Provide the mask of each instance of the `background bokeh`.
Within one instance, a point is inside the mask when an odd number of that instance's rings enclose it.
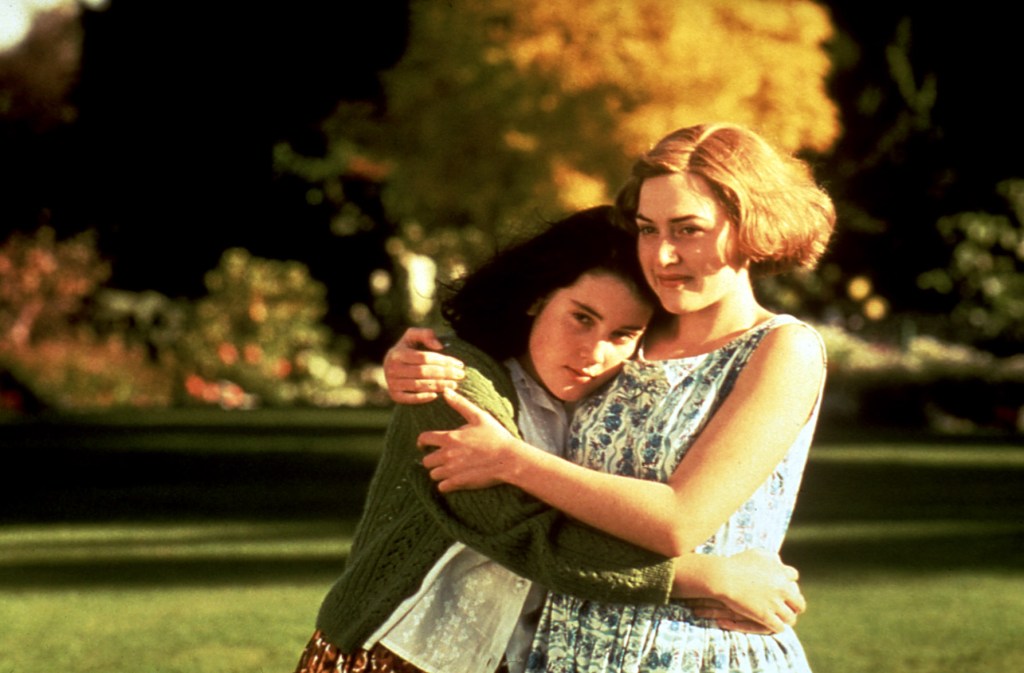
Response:
[[[160,3],[125,0],[0,0],[0,455],[0,669],[209,673],[293,670],[325,591],[343,566],[390,413],[380,387],[379,358],[407,324],[437,324],[433,289],[509,240],[572,208],[608,201],[643,146],[676,127],[717,118],[747,123],[807,159],[838,205],[839,223],[833,246],[816,273],[766,282],[757,289],[764,301],[816,323],[828,343],[830,368],[821,421],[783,557],[798,567],[810,605],[797,630],[818,673],[976,673],[1022,669],[1024,513],[1024,128],[1019,117],[1019,24],[1013,4],[764,0],[592,0],[581,4],[531,0],[378,0],[374,2]]]
[[[831,412],[853,421],[1018,432],[1021,424],[1024,325],[1023,130],[1013,111],[1017,56],[1011,10],[996,2],[937,7],[908,2],[873,4],[800,0],[677,3],[599,0],[574,8],[539,2],[299,2],[260,9],[94,0],[16,0],[0,7],[0,173],[5,195],[0,202],[0,348],[5,406],[16,410],[211,404],[227,407],[380,404],[378,360],[405,325],[437,323],[431,296],[437,283],[463,271],[512,237],[573,208],[609,201],[637,152],[672,128],[712,119],[742,122],[807,158],[839,207],[839,229],[830,253],[815,274],[767,281],[760,290],[766,302],[823,325],[833,355]],[[894,396],[907,402],[896,419],[876,400]]]

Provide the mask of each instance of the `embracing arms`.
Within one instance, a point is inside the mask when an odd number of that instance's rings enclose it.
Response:
[[[774,470],[805,425],[820,393],[824,362],[818,337],[803,325],[782,326],[768,333],[738,378],[736,384],[665,484],[594,471],[542,452],[516,438],[498,437],[492,426],[470,424],[453,432],[423,433],[420,444],[437,448],[423,459],[442,492],[485,486],[498,482],[511,483],[573,517],[643,547],[673,557],[690,552],[710,537],[754,492]],[[459,409],[460,395],[448,391],[445,398]]]
[[[673,595],[691,597],[700,596],[717,598],[742,616],[759,622],[756,626],[749,621],[743,624],[736,621],[739,617],[732,615],[720,624],[728,628],[740,628],[762,632],[766,630],[776,631],[793,622],[806,605],[796,583],[797,575],[795,569],[783,565],[776,555],[761,551],[753,550],[731,557],[715,557],[686,553],[675,560],[675,579]],[[409,331],[401,343],[390,351],[385,361],[385,369],[394,399],[412,401],[423,397],[434,397],[433,392],[453,385],[444,381],[430,383],[428,388],[423,386],[424,376],[449,376],[452,371],[462,372],[461,363],[452,360],[443,354],[412,350],[411,345],[422,342],[428,345],[433,336],[428,330]],[[459,442],[465,445],[475,443],[473,421],[444,435],[451,453],[457,453]],[[461,525],[457,513],[449,511],[440,513],[453,526]],[[481,481],[462,484],[478,487],[492,484],[496,481],[488,477]],[[725,611],[711,609],[703,616],[722,617]],[[637,481],[617,476],[618,481],[635,486]],[[428,466],[433,465],[434,453],[424,460]],[[495,422],[488,414],[481,413],[480,418]],[[454,536],[464,540],[464,535],[455,529]],[[438,502],[447,503],[446,499],[438,493]],[[446,492],[454,490],[450,483],[444,486]],[[596,520],[596,526],[604,528],[604,521]],[[464,408],[458,411],[468,419]],[[561,459],[553,459],[565,465],[570,465]],[[489,551],[472,544],[485,553]],[[485,435],[482,441],[490,441]]]

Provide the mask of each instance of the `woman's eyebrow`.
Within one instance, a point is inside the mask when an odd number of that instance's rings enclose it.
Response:
[[[587,304],[573,299],[569,299],[578,309],[590,314],[599,320],[603,321],[605,319],[603,315],[595,309]],[[618,328],[623,331],[638,332],[642,332],[646,330],[646,325],[626,325]]]
[[[604,320],[604,316],[599,312],[595,309],[589,305],[574,299],[569,300],[579,309],[592,315],[600,320]]]
[[[667,221],[671,224],[678,224],[701,219],[700,215],[692,214],[674,216]],[[653,223],[654,221],[641,213],[637,212],[635,219],[644,221],[645,222]]]

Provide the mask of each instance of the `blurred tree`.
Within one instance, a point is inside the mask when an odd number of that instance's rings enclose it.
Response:
[[[341,363],[339,353],[333,352],[330,331],[320,322],[326,312],[325,287],[310,277],[307,268],[298,262],[285,262],[254,257],[244,250],[235,248],[225,252],[218,267],[206,275],[207,296],[196,302],[194,321],[182,344],[183,367],[189,374],[185,382],[188,393],[202,401],[217,403],[227,407],[249,406],[258,402],[272,405],[298,403],[329,405],[343,402],[347,374]]]
[[[949,266],[922,273],[918,279],[919,286],[952,297],[954,305],[951,315],[954,325],[960,329],[960,338],[964,341],[987,344],[1015,352],[1014,346],[1024,342],[1024,180],[1009,180],[1000,184],[997,190],[1006,200],[1009,213],[967,212],[941,218],[937,227],[951,250]]]
[[[25,346],[40,335],[66,332],[84,302],[110,276],[110,266],[99,257],[93,232],[85,232],[66,240],[58,240],[54,229],[43,226],[32,234],[14,233],[0,248],[0,342],[18,347]]]
[[[952,325],[951,317],[962,287],[952,289],[952,278],[963,271],[954,269],[950,249],[966,231],[963,213],[999,212],[1004,208],[991,186],[1022,175],[1024,131],[1017,114],[1015,65],[1019,60],[1017,41],[1019,25],[1013,6],[981,0],[968,7],[956,5],[926,5],[906,0],[871,5],[845,0],[827,0],[837,32],[828,45],[835,68],[828,87],[835,100],[843,102],[843,134],[832,151],[816,158],[817,172],[836,201],[841,225],[825,265],[840,270],[838,289],[848,285],[859,290],[867,280],[874,296],[885,300],[887,317],[875,330],[902,339],[899,334],[922,332],[976,342],[983,332],[965,329],[966,323]],[[862,311],[865,302],[848,303],[847,326],[870,325]],[[945,293],[933,291],[943,285],[951,290]],[[936,281],[944,274],[949,282]]]
[[[346,196],[346,179],[356,175],[383,183],[382,197],[389,219],[401,224],[404,241],[394,247],[396,254],[425,254],[443,263],[442,278],[488,252],[493,241],[508,237],[521,223],[610,200],[632,157],[661,135],[678,127],[711,119],[725,119],[754,126],[789,150],[829,148],[839,131],[836,108],[824,90],[830,63],[822,45],[832,32],[827,10],[808,0],[697,0],[687,3],[605,0],[569,5],[536,0],[454,0],[447,3],[412,1],[409,47],[401,61],[383,75],[384,106],[342,104],[323,127],[329,144],[320,158],[283,148],[277,152],[278,170],[302,176],[312,184],[318,203],[328,202],[334,208],[339,231],[376,225],[361,219]]]

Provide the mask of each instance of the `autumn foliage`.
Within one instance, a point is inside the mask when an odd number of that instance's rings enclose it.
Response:
[[[384,198],[395,221],[421,223],[437,238],[446,228],[482,230],[500,238],[511,224],[607,201],[624,178],[630,159],[667,132],[694,123],[717,120],[736,122],[753,127],[787,150],[826,150],[840,134],[837,109],[825,91],[830,62],[823,44],[833,32],[827,10],[811,0],[695,0],[688,2],[597,0],[585,3],[554,3],[543,0],[457,0],[441,3],[428,1],[411,2],[411,33],[405,57],[382,77],[387,100],[383,109],[343,104],[325,126],[331,145],[320,168],[342,157],[332,176],[296,159],[291,166],[315,182],[330,183],[361,163],[386,169]]]

